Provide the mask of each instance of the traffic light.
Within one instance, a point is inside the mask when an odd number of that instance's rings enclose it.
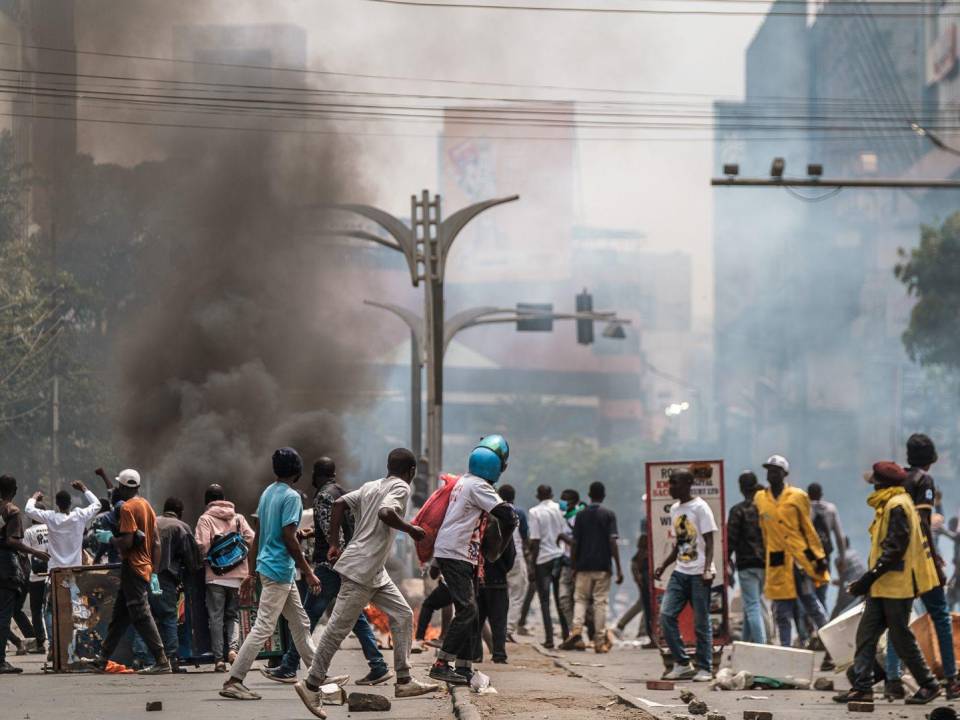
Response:
[[[531,317],[517,320],[516,327],[516,331],[541,332],[552,332],[553,326],[553,317],[552,319],[553,308],[553,304],[531,303],[517,303],[516,310],[518,315],[538,315],[543,317]]]
[[[579,344],[588,345],[594,343],[594,327],[593,320],[585,319],[576,319],[577,341]],[[593,306],[592,295],[585,290],[576,296],[576,312],[580,313],[593,312]]]

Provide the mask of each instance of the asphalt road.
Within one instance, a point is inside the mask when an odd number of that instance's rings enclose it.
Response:
[[[165,720],[277,720],[314,718],[304,707],[292,688],[263,678],[255,668],[247,677],[247,685],[264,696],[260,701],[241,702],[221,698],[217,693],[226,675],[211,672],[210,666],[183,674],[151,677],[132,675],[68,674],[47,674],[42,672],[40,655],[7,658],[25,670],[24,674],[0,676],[0,719],[9,720]],[[347,691],[373,692],[389,697],[393,707],[388,713],[362,713],[361,718],[403,720],[448,720],[453,717],[450,700],[446,690],[418,698],[396,700],[393,696],[393,687],[391,683],[373,688],[363,688],[351,683],[346,686]],[[368,670],[356,639],[350,638],[335,658],[331,673],[348,672],[353,680],[365,675]],[[425,678],[430,659],[427,655],[413,656],[415,675]],[[338,720],[349,716],[346,706],[326,706],[328,718]],[[163,712],[145,712],[146,702],[156,700],[163,701]],[[392,664],[392,654],[385,650],[388,662]]]

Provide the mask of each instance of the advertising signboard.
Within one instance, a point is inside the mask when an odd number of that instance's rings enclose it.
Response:
[[[656,620],[673,566],[667,569],[659,581],[653,580],[653,572],[669,555],[676,541],[675,532],[670,519],[670,507],[676,501],[669,495],[669,478],[675,471],[692,470],[695,479],[691,494],[703,498],[711,508],[719,529],[714,548],[714,563],[716,574],[712,588],[710,611],[714,645],[722,645],[729,642],[728,599],[725,591],[727,580],[724,486],[723,460],[646,462],[646,486],[650,575],[652,585],[651,600],[655,632],[660,633],[659,624]],[[686,645],[695,645],[692,608],[688,605],[681,614],[679,621],[682,636]]]

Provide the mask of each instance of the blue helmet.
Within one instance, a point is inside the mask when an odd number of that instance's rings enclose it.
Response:
[[[502,471],[502,462],[500,457],[491,449],[484,447],[477,447],[470,453],[468,464],[468,469],[471,474],[482,478],[492,484],[497,483]]]
[[[479,448],[486,448],[493,451],[499,458],[501,462],[501,472],[506,470],[509,459],[509,445],[503,436],[498,434],[492,434],[483,437],[476,447]]]

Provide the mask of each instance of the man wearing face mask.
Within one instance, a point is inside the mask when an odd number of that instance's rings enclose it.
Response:
[[[816,587],[830,581],[827,560],[818,535],[812,523],[810,500],[806,492],[785,482],[790,469],[787,459],[780,455],[773,455],[764,463],[769,487],[756,493],[753,499],[759,515],[766,550],[765,595],[774,602],[774,611],[781,645],[788,648],[791,643],[792,625],[797,602],[802,603],[804,610],[818,629],[827,623],[825,611],[816,594]]]
[[[469,457],[467,473],[460,477],[452,491],[444,520],[436,539],[434,554],[453,601],[455,613],[435,663],[429,672],[431,678],[456,685],[468,685],[472,677],[472,666],[479,644],[479,612],[477,602],[477,569],[481,561],[481,543],[487,523],[498,522],[500,527],[500,541],[489,560],[494,561],[512,541],[512,534],[519,522],[510,505],[502,500],[493,487],[506,467],[509,457],[509,447],[503,436],[491,435],[483,438]],[[450,666],[450,661],[455,661],[455,669]]]
[[[563,551],[562,562],[559,583],[559,608],[562,618],[565,622],[562,626],[562,636],[564,641],[569,640],[569,628],[573,625],[575,601],[574,572],[571,561],[571,554],[573,543],[573,534],[577,516],[587,505],[580,501],[579,493],[574,489],[566,489],[561,492],[559,506],[566,523],[566,531],[557,539]]]

